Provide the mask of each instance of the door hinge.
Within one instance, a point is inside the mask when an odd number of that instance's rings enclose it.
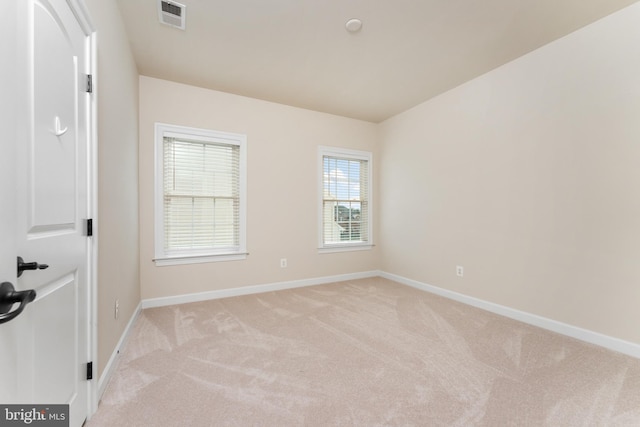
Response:
[[[91,219],[87,219],[87,236],[93,236],[93,220]]]
[[[87,364],[86,379],[88,380],[92,380],[93,378],[93,362],[88,362]]]
[[[93,92],[92,75],[90,74],[88,75],[87,76],[87,82],[86,91],[87,93],[91,93]]]

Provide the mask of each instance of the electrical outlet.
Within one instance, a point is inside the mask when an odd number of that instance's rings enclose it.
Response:
[[[286,268],[287,266],[287,260],[286,258],[282,258],[280,261],[280,267],[282,268]]]
[[[464,267],[462,266],[456,266],[456,275],[460,277],[463,277],[464,275]]]
[[[114,318],[117,319],[119,318],[119,299],[117,299],[115,300],[114,309]]]

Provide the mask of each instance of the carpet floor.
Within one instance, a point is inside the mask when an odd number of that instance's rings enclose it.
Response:
[[[640,426],[640,360],[528,325],[381,278],[373,278],[144,310],[135,324],[96,414],[87,423],[87,427],[116,426]]]

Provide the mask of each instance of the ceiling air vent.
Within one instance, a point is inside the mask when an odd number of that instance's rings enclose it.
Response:
[[[159,19],[161,23],[185,30],[186,12],[186,6],[177,2],[165,0],[159,0]]]

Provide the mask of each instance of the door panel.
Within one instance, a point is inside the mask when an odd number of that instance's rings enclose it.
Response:
[[[78,324],[78,317],[75,310],[59,310],[71,301],[76,301],[78,295],[76,283],[78,279],[73,275],[68,275],[56,283],[55,290],[46,296],[42,296],[29,307],[32,311],[34,336],[41,337],[34,341],[34,376],[38,384],[34,394],[34,402],[72,402],[74,398],[79,380],[77,366],[81,366],[76,357],[69,357],[70,352],[66,345],[60,345],[60,343],[75,343]]]
[[[53,2],[39,1],[34,6],[33,80],[34,112],[34,136],[32,143],[30,156],[32,161],[30,196],[30,216],[29,233],[35,233],[61,229],[73,229],[77,222],[75,201],[78,178],[76,168],[78,156],[82,155],[77,132],[78,112],[76,108],[76,101],[79,97],[78,86],[79,75],[78,62],[83,60],[83,47],[78,45],[78,32],[74,30],[72,17],[69,17],[64,8],[54,8]]]
[[[36,403],[68,403],[72,425],[81,425],[87,414],[88,385],[81,373],[88,360],[88,242],[84,232],[83,220],[88,217],[87,135],[79,130],[86,130],[88,95],[80,83],[88,73],[87,50],[88,40],[65,0],[35,0],[33,4],[33,28],[31,60],[30,121],[28,127],[31,139],[17,155],[27,160],[20,181],[26,187],[18,193],[24,196],[24,201],[18,205],[19,234],[17,240],[18,252],[25,260],[48,264],[49,269],[25,272],[18,280],[22,288],[35,288],[38,295],[30,310],[31,352],[33,379],[32,401]]]
[[[0,374],[3,378],[0,400],[4,403],[37,404],[70,404],[70,426],[81,426],[87,416],[89,388],[86,378],[86,365],[89,360],[89,263],[90,240],[85,234],[85,222],[89,214],[88,142],[90,95],[85,92],[86,76],[89,72],[89,36],[84,31],[66,0],[10,0],[12,7],[17,8],[18,24],[14,29],[19,48],[12,54],[16,65],[13,81],[17,88],[15,92],[13,134],[10,150],[12,154],[12,180],[0,183],[3,199],[14,196],[10,214],[5,214],[10,227],[1,227],[0,231],[11,233],[11,239],[0,241],[3,248],[0,254],[11,259],[11,273],[1,269],[1,281],[13,281],[17,290],[36,289],[37,297],[16,319],[0,326],[0,339],[11,346],[0,348]],[[15,273],[17,255],[27,261],[50,265],[46,270],[25,271],[18,279]]]

